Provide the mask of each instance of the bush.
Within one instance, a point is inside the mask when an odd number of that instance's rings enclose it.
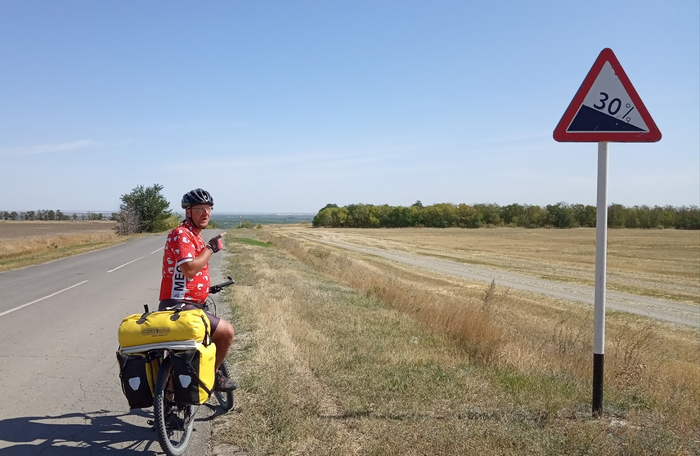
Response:
[[[117,225],[114,230],[121,235],[144,232],[159,232],[167,230],[173,222],[172,218],[173,214],[168,209],[169,203],[161,193],[163,186],[155,183],[152,187],[145,187],[141,185],[134,188],[131,193],[127,194],[121,196],[122,203],[120,206],[120,212],[117,216]]]

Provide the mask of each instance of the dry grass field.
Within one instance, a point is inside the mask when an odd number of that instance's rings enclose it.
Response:
[[[113,231],[116,222],[111,221],[57,221],[53,222],[49,221],[0,221],[0,241],[25,238],[31,238],[50,237],[62,235],[89,234],[101,234]]]
[[[700,339],[697,331],[629,314],[613,313],[607,318],[604,415],[599,420],[591,417],[593,318],[591,307],[425,271],[372,256],[317,243],[314,239],[343,238],[381,248],[401,249],[568,281],[592,283],[595,234],[589,230],[334,230],[270,225],[260,230],[243,230],[227,237],[231,274],[238,282],[230,293],[238,335],[231,359],[240,384],[237,409],[220,423],[215,434],[223,454],[376,455],[562,455],[695,455],[700,454]],[[697,303],[700,274],[698,233],[668,231],[610,232],[609,266],[620,288]]]
[[[25,222],[21,221],[0,221],[0,271],[21,267],[52,260],[109,246],[124,240],[117,237],[113,230],[115,222],[107,221],[72,221],[58,222],[36,221]]]

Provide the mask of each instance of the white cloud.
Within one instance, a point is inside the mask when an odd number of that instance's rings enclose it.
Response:
[[[76,141],[53,144],[34,145],[30,146],[0,148],[0,155],[26,155],[45,154],[72,151],[96,145],[95,141],[89,140],[78,140]]]

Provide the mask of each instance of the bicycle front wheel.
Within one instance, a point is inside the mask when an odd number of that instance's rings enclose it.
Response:
[[[193,405],[177,404],[174,399],[174,390],[172,386],[172,376],[171,359],[167,357],[161,362],[154,390],[154,413],[155,423],[158,439],[162,449],[168,456],[179,456],[183,454],[189,442],[192,433],[194,421],[194,409]]]

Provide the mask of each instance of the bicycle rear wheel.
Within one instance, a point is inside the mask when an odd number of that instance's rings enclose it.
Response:
[[[172,387],[172,378],[171,359],[167,357],[161,362],[154,390],[154,413],[156,429],[159,442],[163,451],[170,456],[179,456],[183,454],[189,442],[192,433],[194,421],[194,407],[190,405],[178,404],[174,401],[174,391]]]
[[[227,411],[233,408],[234,404],[235,397],[233,391],[223,392],[215,391],[215,396],[219,403],[222,408]],[[227,365],[226,361],[223,361],[219,368],[219,369],[227,378],[231,379],[230,371]]]

